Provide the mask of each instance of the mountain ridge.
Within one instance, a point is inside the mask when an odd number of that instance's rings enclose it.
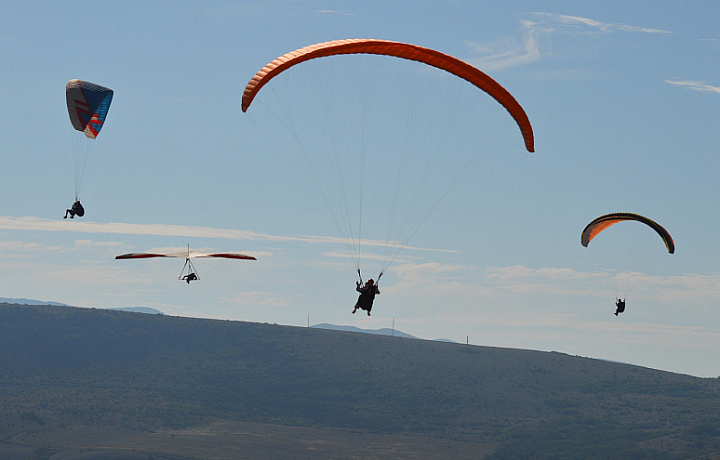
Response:
[[[717,458],[720,453],[720,398],[718,381],[559,353],[468,345],[314,328],[140,314],[113,310],[0,304],[0,401],[0,440],[30,446],[52,445],[61,451],[71,449],[64,436],[69,426],[86,427],[76,430],[77,445],[83,445],[82,433],[93,427],[115,433],[130,431],[143,434],[149,453],[158,451],[152,433],[203,432],[218,423],[251,423],[292,432],[299,430],[318,441],[311,446],[298,443],[296,434],[286,437],[290,454],[263,458],[327,458],[336,451],[317,449],[329,435],[351,437],[363,432],[383,445],[394,436],[405,436],[408,447],[429,439],[443,440],[454,448],[415,449],[415,459],[423,452],[431,458],[478,458],[460,455],[455,441],[462,441],[489,460],[512,458],[665,459]],[[373,453],[364,451],[364,458],[402,458],[388,446]],[[216,458],[231,458],[229,451],[212,451]],[[209,458],[210,451],[182,458]],[[232,443],[233,435],[228,432],[224,442]]]

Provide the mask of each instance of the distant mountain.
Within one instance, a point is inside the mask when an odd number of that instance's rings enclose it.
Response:
[[[69,305],[64,304],[56,302],[48,301],[42,301],[24,298],[10,298],[0,297],[0,303],[4,303],[22,305],[33,305],[35,306],[40,305],[63,306],[69,307]]]
[[[14,304],[18,305],[47,306],[52,306],[73,307],[73,306],[61,303],[49,301],[42,301],[24,298],[10,298],[0,297],[0,303]],[[164,312],[153,308],[145,307],[125,307],[123,308],[114,308],[113,310],[151,314],[155,314],[164,315]]]
[[[311,326],[312,328],[334,330],[340,331],[362,333],[389,336],[418,339],[416,337],[391,328],[371,329],[364,329],[353,326],[339,325],[335,325],[327,323],[322,323]]]
[[[165,313],[159,310],[153,308],[147,307],[126,307],[124,308],[113,308],[113,310],[142,313],[149,314],[155,314],[164,315]]]
[[[396,329],[387,328],[375,329],[364,329],[353,326],[339,325],[335,325],[327,323],[322,323],[311,326],[313,328],[352,332],[379,335],[417,339],[422,339],[400,331]],[[454,343],[457,343],[448,339],[432,339],[435,341]]]

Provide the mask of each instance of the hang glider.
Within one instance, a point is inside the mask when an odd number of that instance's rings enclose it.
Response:
[[[194,266],[191,259],[198,258],[223,258],[241,260],[257,260],[252,256],[236,252],[214,253],[209,253],[191,250],[188,245],[187,251],[168,253],[155,252],[151,253],[130,253],[116,256],[115,259],[119,260],[124,259],[139,259],[154,258],[158,257],[163,258],[185,258],[185,263],[178,279],[185,281],[189,284],[191,281],[200,279]]]

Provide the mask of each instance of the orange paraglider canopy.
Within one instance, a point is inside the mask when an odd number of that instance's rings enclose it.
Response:
[[[370,39],[347,39],[327,42],[304,47],[286,54],[267,64],[249,82],[244,91],[241,110],[246,111],[261,88],[277,75],[295,65],[312,59],[347,54],[369,54],[391,56],[423,63],[451,73],[469,82],[490,95],[508,111],[520,128],[526,148],[529,152],[534,152],[534,139],[532,127],[524,110],[508,91],[485,73],[467,63],[449,55],[427,48],[393,41]]]
[[[637,214],[629,213],[611,213],[597,218],[588,224],[581,234],[581,245],[587,247],[591,240],[605,229],[619,222],[626,221],[638,221],[652,228],[662,239],[665,244],[667,249],[670,254],[674,253],[675,248],[673,240],[670,234],[660,225],[648,218]]]

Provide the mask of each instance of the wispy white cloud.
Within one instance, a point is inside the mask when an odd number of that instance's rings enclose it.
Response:
[[[23,252],[24,253],[37,253],[58,252],[64,249],[62,246],[51,246],[43,244],[8,240],[2,240],[0,243],[0,258],[5,253]]]
[[[490,279],[507,281],[535,277],[546,279],[564,280],[596,278],[603,275],[596,273],[579,272],[573,269],[565,268],[544,268],[534,269],[523,266],[513,266],[509,267],[492,267],[487,269],[487,275]]]
[[[667,34],[672,32],[664,30],[658,29],[634,26],[621,23],[609,23],[583,17],[551,13],[537,12],[533,15],[546,25],[550,24],[558,27],[567,27],[572,29],[577,32],[588,31],[598,31],[608,33],[619,31],[624,32],[636,32],[654,34]]]
[[[663,299],[667,301],[674,302],[691,299],[720,299],[720,275],[710,275],[690,274],[667,276],[653,276],[637,272],[616,273],[612,271],[595,271],[585,272],[567,268],[530,268],[523,266],[512,266],[510,267],[490,267],[486,269],[486,277],[496,286],[516,292],[547,292],[571,294],[588,293],[602,288],[602,283],[614,283],[622,285],[632,285],[634,294],[647,298]]]
[[[587,293],[592,291],[576,284],[588,281],[596,284],[610,277],[606,272],[595,272],[587,273],[568,268],[539,268],[535,269],[522,266],[498,267],[485,267],[450,264],[429,263],[417,264],[407,263],[396,267],[392,271],[401,280],[393,289],[405,289],[409,292],[417,293],[425,291],[434,292],[446,290],[454,296],[462,295],[468,298],[491,291],[498,295],[509,292],[547,292],[573,294],[580,292]]]
[[[668,83],[677,86],[684,87],[690,90],[711,93],[720,94],[720,87],[710,85],[702,81],[680,81],[664,80]]]
[[[436,263],[414,264],[407,263],[393,268],[392,272],[400,281],[391,288],[394,296],[412,298],[438,298],[438,302],[446,301],[458,305],[471,302],[475,299],[501,298],[507,296],[524,296],[531,295],[535,298],[540,294],[549,294],[556,299],[562,297],[564,302],[579,298],[606,297],[613,282],[613,273],[599,270],[586,272],[573,269],[552,267],[532,268],[521,266],[499,267],[486,267],[455,265],[445,265]],[[704,303],[715,303],[720,297],[720,275],[705,275],[691,274],[668,276],[653,276],[636,272],[624,275],[632,279],[615,279],[616,284],[632,284],[634,296],[649,301],[671,305],[680,302],[691,302],[698,313],[705,313]]]
[[[539,46],[538,37],[543,31],[536,27],[535,24],[528,21],[521,21],[523,28],[522,33],[524,34],[520,42],[515,39],[508,39],[502,40],[489,44],[481,44],[476,42],[468,41],[467,45],[481,56],[469,60],[469,63],[482,69],[489,71],[512,67],[529,64],[538,60],[542,57]]]
[[[230,229],[220,229],[207,227],[158,224],[102,223],[87,221],[83,222],[73,221],[64,221],[27,217],[0,216],[0,229],[10,230],[33,231],[66,232],[88,233],[99,234],[103,233],[108,234],[141,235],[195,237],[216,238],[220,239],[288,241],[313,241],[316,237],[284,237]]]
[[[609,23],[583,17],[558,14],[537,12],[533,15],[535,20],[520,20],[522,39],[509,38],[487,44],[468,41],[467,45],[479,56],[468,60],[471,64],[488,71],[525,65],[535,62],[548,55],[550,51],[544,51],[546,37],[552,34],[561,33],[590,34],[620,32],[631,32],[653,34],[667,34],[672,32],[659,29],[648,28],[618,23]]]
[[[347,244],[345,238],[307,235],[297,236],[281,236],[240,230],[195,226],[188,226],[160,224],[102,223],[86,221],[65,221],[26,217],[0,216],[0,229],[9,230],[32,231],[67,232],[102,234],[144,235],[239,240],[285,242],[297,242],[309,244]],[[451,252],[447,250],[416,247],[392,242],[373,240],[362,240],[362,244],[368,246],[399,248],[409,250]]]
[[[289,301],[285,300],[270,292],[258,291],[245,291],[236,293],[231,297],[225,297],[221,299],[235,305],[246,307],[252,306],[257,307],[286,307],[290,306]]]
[[[347,16],[355,16],[353,15],[355,14],[346,12],[334,10],[318,10],[314,12],[317,14],[331,14]]]
[[[89,240],[85,239],[79,239],[74,242],[74,247],[81,249],[96,248],[105,250],[106,249],[115,250],[124,245],[118,242],[96,241]]]
[[[83,239],[79,239],[74,242],[72,246],[62,245],[48,245],[39,243],[7,240],[0,241],[0,258],[17,257],[26,257],[33,254],[64,253],[71,251],[78,250],[98,249],[103,251],[110,250],[115,250],[123,245],[121,243],[113,242],[100,242]]]

